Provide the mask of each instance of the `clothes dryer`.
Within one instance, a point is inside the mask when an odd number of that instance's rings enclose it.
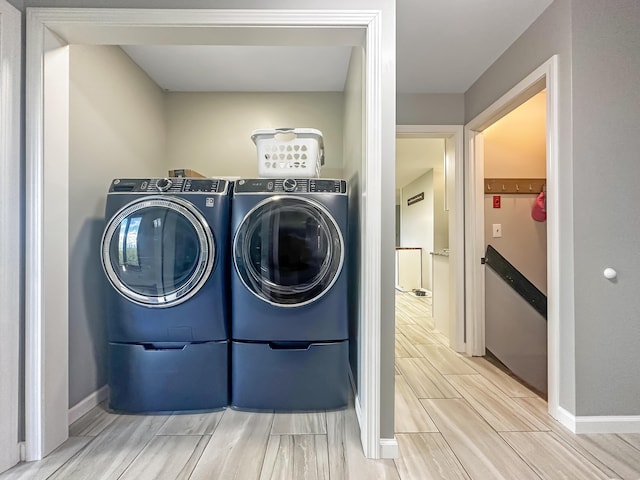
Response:
[[[346,250],[348,205],[346,180],[314,179],[288,179],[240,179],[235,184],[232,202],[233,266],[231,275],[232,303],[232,404],[235,408],[289,410],[312,410],[344,407],[348,399],[348,339]]]
[[[136,412],[153,411],[211,409],[225,407],[228,403],[229,301],[228,275],[230,266],[229,247],[230,182],[218,179],[164,178],[116,179],[111,183],[106,204],[106,223],[101,246],[102,263],[108,282],[108,321],[110,406],[113,410]]]

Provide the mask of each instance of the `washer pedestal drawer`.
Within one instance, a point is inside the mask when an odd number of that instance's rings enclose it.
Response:
[[[348,374],[348,340],[338,342],[324,343],[303,342],[259,343],[232,342],[232,384],[231,405],[237,409],[291,411],[306,411],[345,408],[348,403],[350,384]]]
[[[217,342],[162,344],[131,344],[109,343],[109,386],[110,390],[109,407],[115,411],[132,412],[149,412],[191,410],[207,410],[223,408],[228,405],[228,341]]]

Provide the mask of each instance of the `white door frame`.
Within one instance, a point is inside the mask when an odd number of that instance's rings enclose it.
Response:
[[[0,196],[0,300],[0,375],[0,473],[6,470],[20,461],[18,429],[19,421],[20,309],[21,264],[22,260],[21,179],[20,169],[21,163],[21,115],[20,109],[21,87],[21,13],[5,0],[0,0]]]
[[[446,200],[449,211],[449,265],[451,274],[449,283],[450,315],[450,328],[448,334],[451,348],[459,352],[466,352],[465,340],[464,281],[464,201],[463,148],[463,125],[397,125],[396,132],[398,137],[429,138],[443,138],[453,143],[455,154],[453,158],[445,157],[445,178]]]
[[[560,274],[559,263],[559,199],[558,116],[558,56],[553,56],[465,126],[465,137],[468,149],[466,159],[467,184],[466,225],[467,230],[466,273],[467,278],[466,301],[467,329],[467,350],[470,355],[485,355],[484,282],[484,267],[479,260],[484,254],[484,149],[482,131],[541,90],[546,88],[546,135],[547,243],[547,279],[548,301],[547,337],[548,359],[548,412],[555,418],[560,419],[559,400],[559,324],[560,320],[558,295]]]
[[[62,358],[62,352],[56,352],[56,346],[46,342],[51,331],[68,332],[68,317],[59,313],[66,310],[68,295],[55,297],[56,307],[50,306],[53,300],[46,295],[55,289],[56,273],[49,268],[55,255],[57,263],[68,263],[68,239],[55,235],[54,226],[57,219],[51,217],[49,204],[44,208],[47,189],[59,188],[66,193],[69,179],[51,177],[57,166],[45,152],[44,124],[46,120],[44,87],[45,33],[49,30],[68,43],[98,43],[117,44],[131,42],[132,38],[143,43],[157,43],[157,38],[180,34],[185,43],[219,43],[221,38],[236,26],[234,41],[248,36],[238,32],[264,32],[274,44],[282,45],[305,38],[310,42],[325,41],[339,42],[357,37],[359,44],[365,47],[366,61],[365,81],[366,99],[363,184],[367,192],[362,198],[364,225],[361,241],[363,260],[361,273],[363,304],[359,345],[363,362],[359,366],[361,383],[358,395],[362,444],[366,457],[380,457],[380,362],[382,221],[380,211],[382,203],[383,159],[395,150],[395,102],[387,99],[395,99],[395,38],[393,10],[371,10],[232,10],[82,9],[28,8],[27,13],[27,105],[26,109],[27,205],[26,324],[26,455],[28,460],[38,460],[58,446],[69,434],[58,426],[54,417],[67,419],[67,410],[57,412],[45,407],[47,398],[69,387],[51,379],[46,365],[68,370],[68,366],[49,363],[53,358]],[[51,236],[63,247],[52,248]],[[60,208],[57,215],[64,217],[64,209]],[[68,216],[60,219],[64,225],[68,220]]]

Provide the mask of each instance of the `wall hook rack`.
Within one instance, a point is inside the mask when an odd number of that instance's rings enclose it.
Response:
[[[485,188],[484,194],[494,193],[499,190],[502,194],[531,194],[536,195],[545,190],[546,184],[546,178],[485,178],[484,182]],[[520,188],[527,186],[528,184],[528,188]]]

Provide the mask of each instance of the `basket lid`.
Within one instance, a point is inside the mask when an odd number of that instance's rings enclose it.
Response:
[[[267,136],[272,137],[278,134],[286,134],[291,133],[296,135],[300,135],[308,137],[315,137],[319,143],[320,147],[323,147],[323,136],[321,131],[313,128],[275,128],[273,129],[257,129],[252,132],[251,137],[255,144],[255,142],[257,137],[262,136]]]

